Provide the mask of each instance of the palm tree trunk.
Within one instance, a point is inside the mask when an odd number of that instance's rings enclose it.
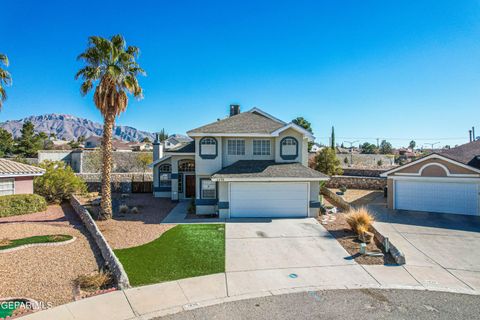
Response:
[[[112,158],[112,133],[115,120],[115,116],[114,112],[110,111],[104,116],[104,128],[102,144],[103,152],[102,176],[101,197],[101,219],[110,219],[112,216],[112,207],[111,184]]]

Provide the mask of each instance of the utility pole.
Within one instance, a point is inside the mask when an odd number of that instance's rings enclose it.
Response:
[[[433,146],[440,143],[441,142],[436,142],[434,143],[424,143],[427,145],[431,146],[431,150],[433,151]]]
[[[377,142],[377,148],[379,148],[379,138],[376,138]]]
[[[350,161],[350,165],[353,165],[353,144],[359,142],[359,140],[355,140],[357,141],[344,141],[344,143],[349,143],[350,145],[350,153],[351,157]]]

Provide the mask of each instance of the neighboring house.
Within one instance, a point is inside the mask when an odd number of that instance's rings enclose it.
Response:
[[[316,153],[322,150],[324,147],[322,146],[318,143],[314,143],[311,148],[310,151],[312,153]]]
[[[87,138],[84,143],[85,148],[96,148],[101,146],[102,138],[98,136],[91,136]]]
[[[16,194],[33,194],[33,178],[36,176],[40,176],[44,174],[45,170],[37,167],[13,161],[5,159],[0,159],[0,196]]]
[[[132,151],[151,151],[153,150],[153,146],[152,143],[148,142],[137,142],[135,143],[130,143],[129,146]]]
[[[180,147],[191,142],[192,140],[191,138],[178,134],[174,134],[170,136],[164,141],[164,145],[166,150],[179,148]]]
[[[387,178],[388,192],[388,208],[399,209],[472,215],[480,215],[480,141],[475,141],[438,153],[434,153],[386,172],[380,175]]]
[[[194,141],[179,148],[168,150],[163,154],[163,149],[158,139],[154,142],[154,196],[159,197],[168,197],[175,201],[187,198],[195,198],[196,214],[219,214],[221,218],[236,217],[298,217],[317,216],[320,204],[319,199],[320,181],[328,180],[328,176],[307,167],[308,157],[308,142],[314,139],[310,132],[292,123],[286,123],[257,108],[241,114],[238,106],[232,106],[230,117],[206,125],[186,132]]]

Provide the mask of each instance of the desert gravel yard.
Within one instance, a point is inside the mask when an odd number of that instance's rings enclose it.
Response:
[[[123,200],[130,209],[136,206],[139,210],[138,214],[129,212],[122,214],[115,212],[112,219],[104,221],[96,221],[99,228],[113,249],[120,249],[138,246],[152,241],[156,239],[167,230],[171,229],[175,225],[162,225],[161,222],[176,205],[169,199],[155,198],[150,194],[129,194],[128,198]],[[113,196],[116,201],[120,201],[120,194],[114,194]],[[86,203],[85,198],[82,203]],[[92,210],[92,208],[87,209]]]
[[[80,275],[87,274],[98,270],[103,263],[93,243],[89,241],[83,226],[69,205],[53,205],[48,207],[47,211],[25,215],[0,218],[0,238],[14,239],[41,235],[64,234],[78,238],[72,243],[56,246],[27,248],[12,252],[0,253],[0,297],[25,297],[57,305],[63,304],[74,300],[74,288],[73,281]]]

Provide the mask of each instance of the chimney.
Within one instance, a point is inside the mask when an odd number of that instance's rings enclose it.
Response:
[[[153,161],[155,161],[161,158],[163,158],[163,144],[160,142],[160,138],[158,133],[157,132],[156,137],[153,143]]]
[[[469,130],[469,142],[472,142],[472,130]]]
[[[240,105],[232,104],[230,106],[230,117],[237,115],[240,113]]]

